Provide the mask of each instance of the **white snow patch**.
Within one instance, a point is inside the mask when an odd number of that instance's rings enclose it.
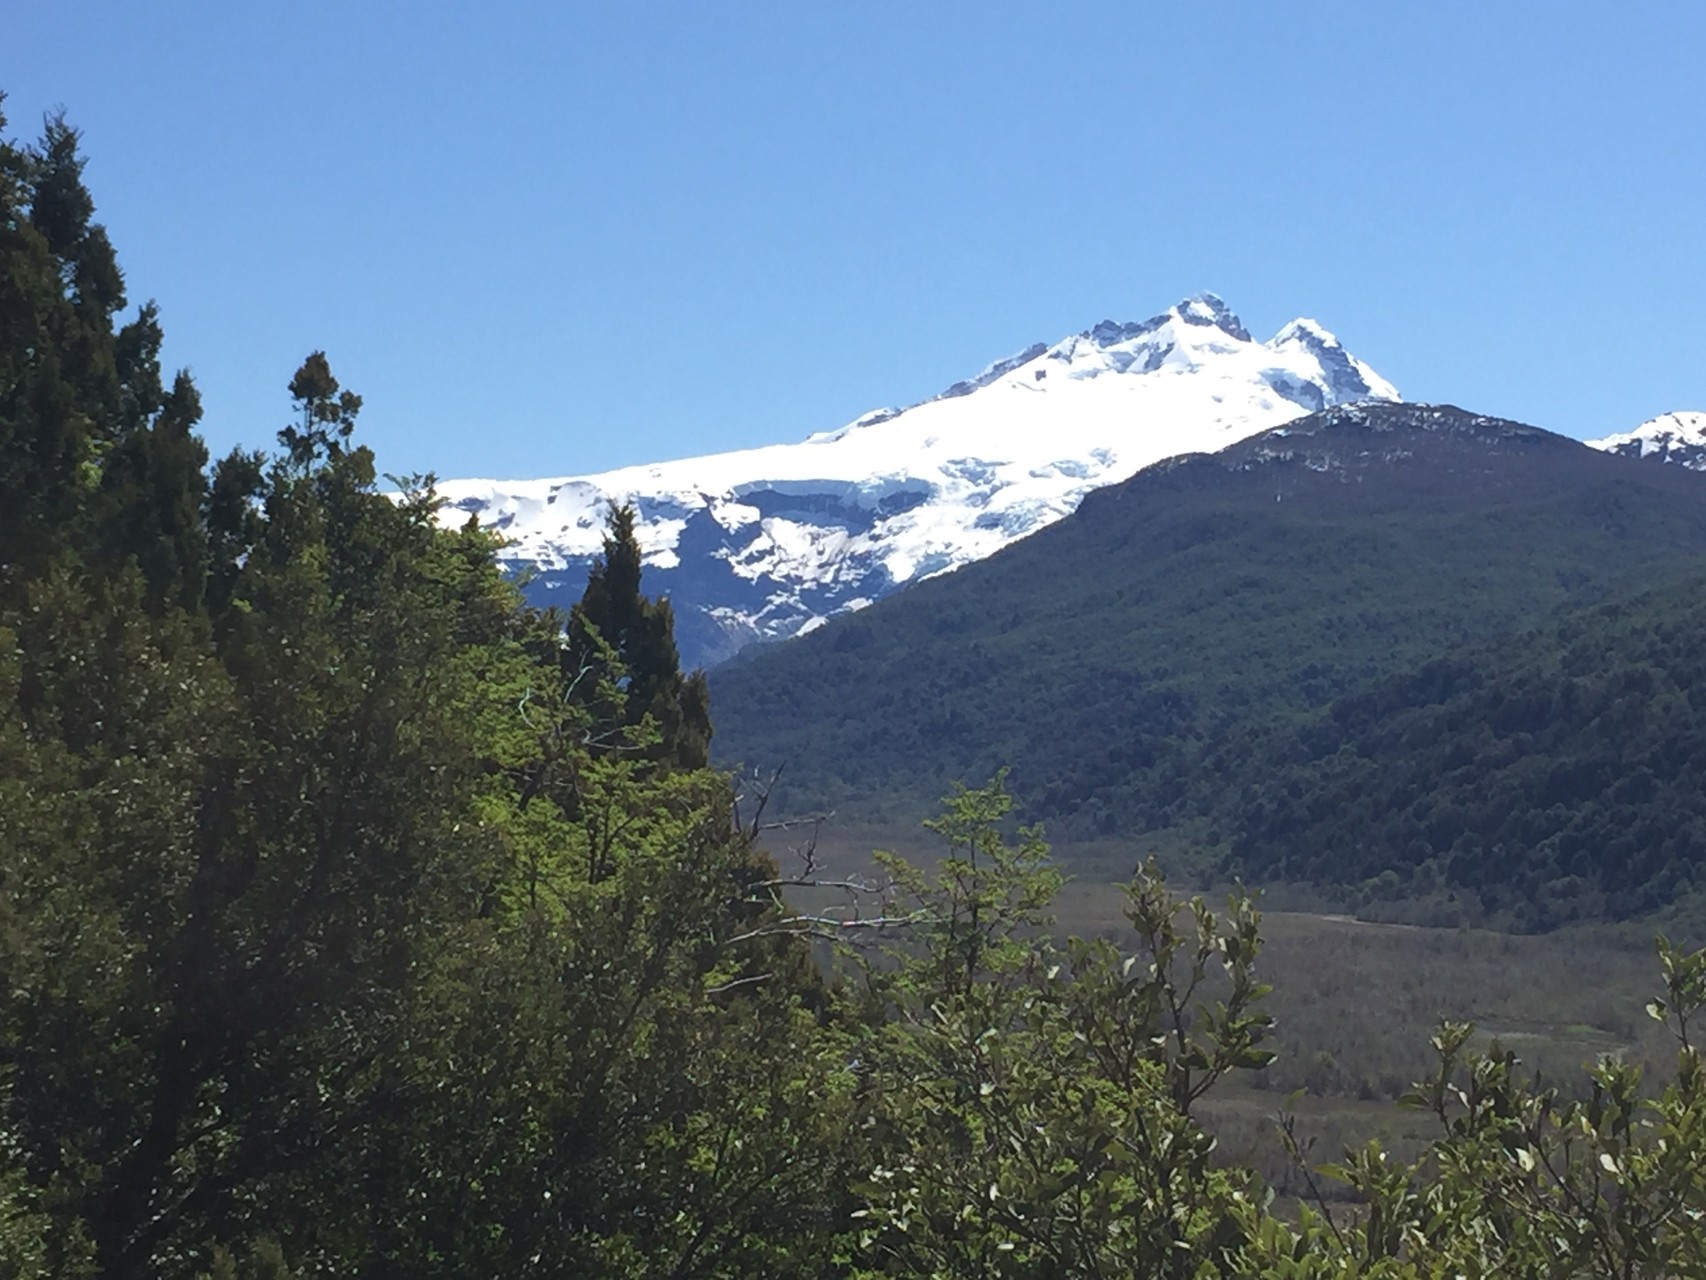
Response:
[[[1647,457],[1662,455],[1669,461],[1674,454],[1687,465],[1698,466],[1699,462],[1686,455],[1706,450],[1706,411],[1672,411],[1648,420],[1630,432],[1616,434],[1588,442],[1590,446],[1611,452]]]

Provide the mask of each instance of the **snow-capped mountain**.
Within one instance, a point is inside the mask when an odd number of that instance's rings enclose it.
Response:
[[[1398,400],[1397,391],[1311,319],[1294,320],[1267,342],[1257,342],[1219,298],[1203,293],[1141,323],[1104,322],[1049,346],[1038,343],[917,405],[869,412],[846,426],[793,443],[631,467],[588,476],[522,481],[460,480],[441,483],[447,523],[472,515],[513,539],[507,558],[538,570],[529,594],[538,602],[578,600],[612,500],[635,505],[650,590],[672,597],[684,665],[716,663],[752,641],[799,635],[832,614],[862,607],[907,583],[976,561],[1072,512],[1086,493],[1175,454],[1210,451],[1327,406],[1368,399]]]
[[[1706,411],[1677,411],[1663,414],[1649,420],[1630,432],[1611,435],[1602,439],[1588,442],[1592,447],[1625,456],[1655,459],[1662,462],[1677,464],[1692,470],[1706,470]]]

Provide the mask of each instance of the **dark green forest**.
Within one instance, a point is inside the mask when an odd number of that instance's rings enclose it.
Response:
[[[1536,930],[1572,921],[1647,915],[1692,898],[1706,862],[1706,745],[1700,718],[1706,703],[1706,667],[1697,640],[1706,621],[1702,581],[1692,579],[1629,601],[1586,611],[1560,624],[1462,652],[1335,702],[1326,712],[1259,743],[1246,741],[1258,768],[1227,806],[1228,868],[1256,878],[1366,885],[1375,896],[1429,900],[1439,909]]]
[[[1706,996],[1706,956],[1661,945],[1651,1015],[1671,1033],[1675,1069],[1656,1082],[1612,1056],[1560,1091],[1459,1025],[1442,1026],[1413,1104],[1433,1136],[1414,1160],[1362,1145],[1331,1169],[1296,1151],[1305,1188],[1331,1180],[1344,1197],[1280,1211],[1254,1169],[1222,1157],[1203,1116],[1227,1079],[1273,1068],[1259,913],[1239,894],[1220,909],[1172,898],[1151,864],[1138,866],[1121,898],[1122,939],[1057,939],[1050,916],[1062,879],[1037,831],[1014,826],[1004,785],[953,789],[928,828],[942,855],[927,869],[888,856],[870,880],[765,850],[765,817],[706,761],[713,713],[703,678],[679,671],[668,604],[645,596],[629,513],[617,510],[581,601],[565,614],[527,609],[483,530],[442,526],[430,477],[381,480],[358,429],[362,403],[320,351],[281,365],[277,447],[208,458],[193,380],[161,369],[162,316],[136,306],[87,188],[77,131],[53,117],[33,144],[0,139],[0,1277],[461,1277],[1664,1276],[1706,1274],[1706,1081],[1695,1045]]]

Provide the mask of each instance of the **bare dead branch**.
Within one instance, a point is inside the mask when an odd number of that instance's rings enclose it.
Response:
[[[784,936],[820,938],[835,941],[853,941],[853,935],[918,926],[938,919],[929,912],[919,911],[897,916],[879,916],[863,918],[847,918],[819,915],[789,915],[725,939],[727,946],[763,938]]]
[[[741,987],[756,985],[774,979],[774,973],[763,973],[735,979],[707,988],[705,994],[713,996],[723,994]]]

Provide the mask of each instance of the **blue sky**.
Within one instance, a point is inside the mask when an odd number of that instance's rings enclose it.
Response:
[[[13,136],[34,136],[43,111],[61,104],[85,133],[89,181],[137,298],[161,304],[172,365],[189,365],[202,386],[213,448],[267,445],[289,410],[283,385],[303,355],[318,347],[366,402],[362,429],[387,471],[508,477],[559,474],[798,438],[876,406],[921,399],[1013,350],[1109,319],[1140,319],[1202,289],[1218,291],[1261,337],[1299,313],[1316,317],[1411,398],[1444,400],[1591,437],[1706,398],[1706,4],[1046,4],[859,1],[845,4],[311,3],[276,5],[58,0],[7,12],[0,70]]]

